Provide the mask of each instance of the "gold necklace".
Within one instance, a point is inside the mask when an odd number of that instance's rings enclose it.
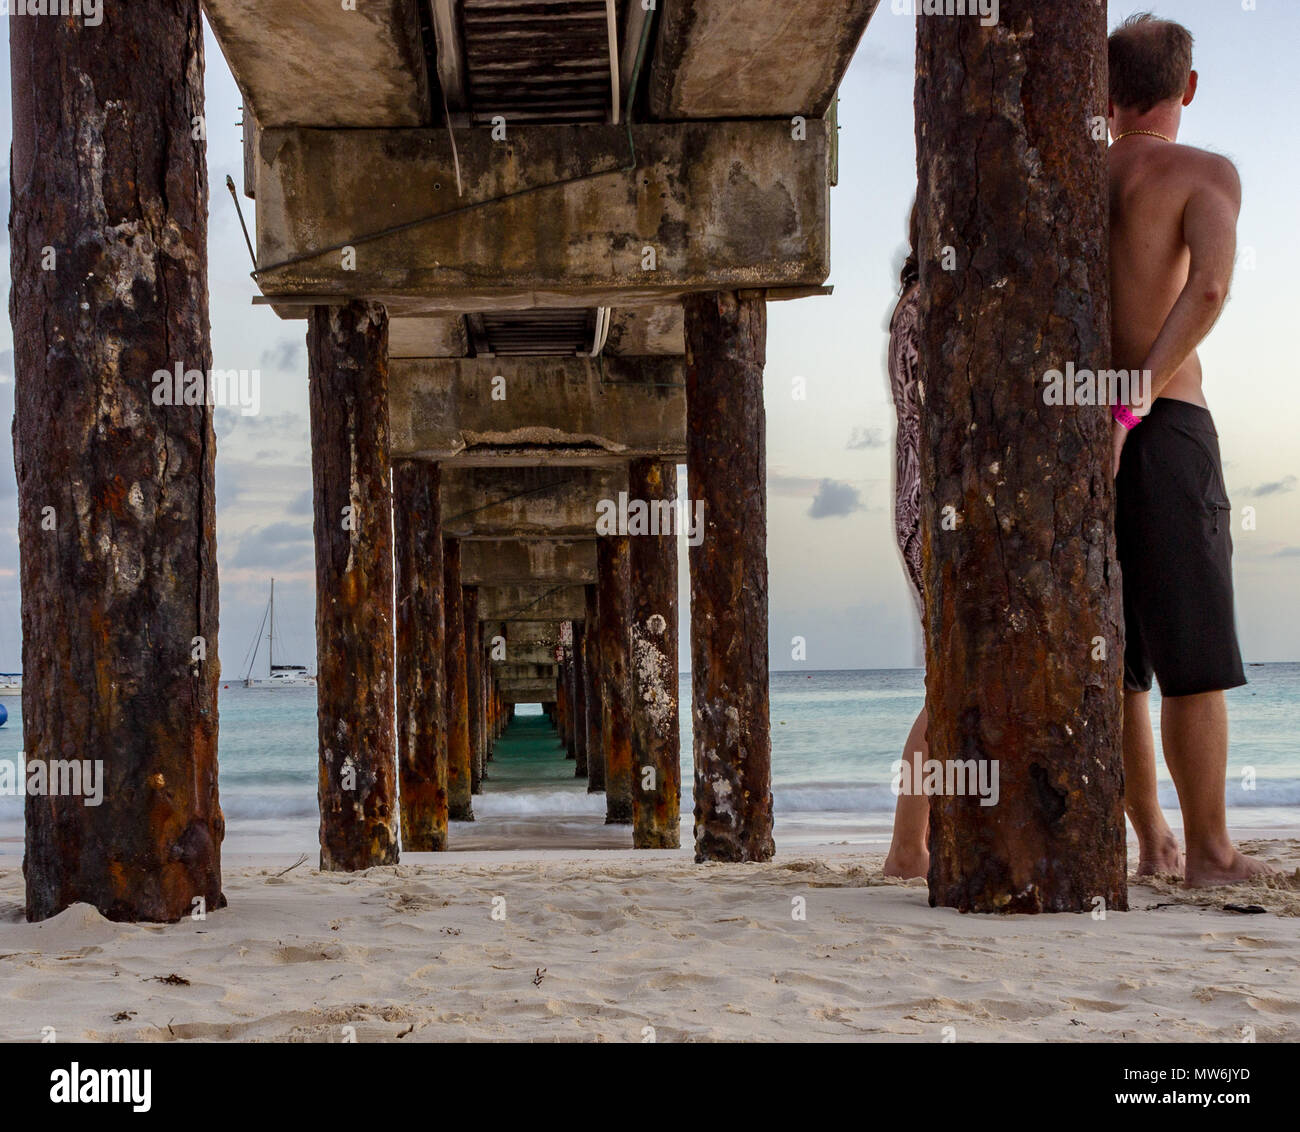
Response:
[[[1156,137],[1171,143],[1175,140],[1157,131],[1139,129],[1123,132],[1114,139],[1114,143],[1126,137],[1136,135],[1142,135]]]

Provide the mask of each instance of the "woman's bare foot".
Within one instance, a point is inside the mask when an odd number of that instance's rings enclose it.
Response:
[[[1183,876],[1185,867],[1184,856],[1172,832],[1168,831],[1153,842],[1146,842],[1139,839],[1139,860],[1136,875],[1142,877],[1165,875]]]
[[[902,850],[891,845],[883,870],[884,876],[904,879],[921,878],[928,877],[929,855],[927,850]]]
[[[1260,860],[1245,855],[1233,848],[1228,854],[1213,856],[1188,855],[1185,882],[1188,887],[1207,887],[1237,883],[1259,876],[1276,875],[1277,870]]]

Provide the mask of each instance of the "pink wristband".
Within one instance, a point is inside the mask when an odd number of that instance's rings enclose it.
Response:
[[[1136,427],[1141,423],[1141,419],[1132,413],[1128,407],[1123,405],[1117,405],[1112,407],[1111,414],[1113,419],[1122,425],[1125,429],[1130,431]]]

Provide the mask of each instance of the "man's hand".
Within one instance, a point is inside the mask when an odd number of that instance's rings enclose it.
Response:
[[[1112,420],[1112,429],[1113,477],[1117,476],[1120,466],[1123,447],[1128,435],[1129,430],[1117,421]]]

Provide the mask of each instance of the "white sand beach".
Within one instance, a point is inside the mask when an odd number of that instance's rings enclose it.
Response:
[[[39,1041],[48,1026],[60,1041],[449,1041],[950,1040],[954,1041],[1300,1041],[1300,840],[1279,838],[1243,844],[1285,871],[1277,878],[1225,889],[1190,891],[1164,880],[1131,884],[1128,914],[992,917],[929,908],[924,884],[887,881],[880,875],[881,855],[827,847],[757,866],[695,865],[688,852],[466,852],[412,855],[401,865],[353,875],[321,874],[310,861],[290,870],[295,855],[231,856],[224,872],[229,907],[174,926],[115,925],[81,904],[40,925],[23,922],[21,868],[13,856],[0,864],[0,1040]],[[1263,915],[1228,912],[1224,905],[1264,907]]]

